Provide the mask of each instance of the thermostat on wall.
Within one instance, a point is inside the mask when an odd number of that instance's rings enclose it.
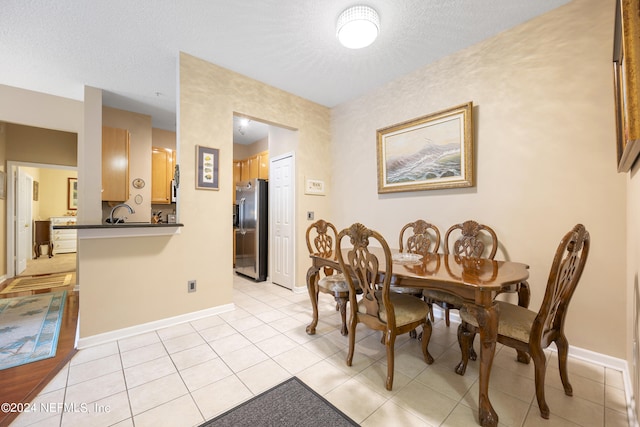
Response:
[[[325,184],[323,180],[306,179],[305,188],[305,194],[316,195],[325,195]]]

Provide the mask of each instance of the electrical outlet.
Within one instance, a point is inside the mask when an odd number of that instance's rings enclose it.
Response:
[[[189,280],[188,283],[188,292],[195,292],[196,290],[196,280]]]
[[[307,214],[307,220],[313,220],[314,218],[314,212],[312,211],[308,211]]]

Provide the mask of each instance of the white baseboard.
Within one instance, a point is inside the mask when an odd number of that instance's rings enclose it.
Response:
[[[77,348],[82,349],[114,341],[136,335],[196,320],[206,317],[223,313],[235,310],[235,305],[233,303],[215,307],[208,309],[146,323],[104,333],[77,339]]]

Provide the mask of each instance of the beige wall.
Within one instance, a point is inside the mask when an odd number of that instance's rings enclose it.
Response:
[[[7,160],[20,162],[24,162],[73,166],[77,166],[77,133],[67,132],[9,123],[7,125],[7,147],[6,152]]]
[[[296,193],[296,286],[304,286],[308,260],[304,238],[307,225],[305,214],[314,196],[304,195],[302,181],[303,171],[316,170],[326,173],[330,160],[328,156],[330,139],[329,128],[329,109],[188,55],[181,54],[180,152],[184,183],[194,182],[193,155],[196,145],[208,140],[217,142],[211,146],[220,148],[221,163],[220,192],[214,192],[180,192],[180,215],[196,216],[201,215],[191,208],[196,201],[207,200],[211,210],[208,216],[230,219],[210,226],[218,241],[224,242],[224,264],[231,275],[231,243],[232,231],[228,203],[232,198],[232,161],[233,157],[232,124],[233,113],[240,113],[280,127],[297,130],[297,146],[288,140],[283,143],[288,151],[295,153],[296,171],[295,177]],[[269,138],[270,157],[275,153],[282,154],[277,135]],[[315,205],[319,215],[327,215],[329,208],[328,197]],[[195,222],[206,221],[207,214]],[[185,216],[184,223],[190,223]]]
[[[629,176],[627,191],[628,199],[627,212],[627,263],[627,274],[626,307],[628,323],[628,327],[626,336],[627,348],[626,358],[629,364],[629,368],[633,386],[635,391],[634,397],[636,411],[640,411],[640,396],[638,392],[640,388],[640,372],[637,358],[640,354],[640,284],[639,280],[640,268],[640,162],[636,162]]]
[[[625,175],[616,173],[611,59],[614,0],[576,0],[567,5],[410,74],[358,99],[334,108],[332,112],[333,158],[332,179],[334,190],[332,218],[340,228],[358,220],[378,230],[393,243],[402,224],[420,218],[427,219],[443,229],[467,219],[475,219],[494,227],[503,246],[496,257],[529,263],[532,292],[531,308],[537,310],[541,302],[554,252],[562,236],[576,223],[583,223],[591,233],[593,245],[583,278],[573,300],[567,321],[567,332],[571,345],[620,358],[626,358],[627,336],[625,257]],[[477,185],[471,189],[440,190],[377,195],[376,129],[381,128],[463,103],[473,101]],[[357,190],[340,184],[353,181],[353,177],[358,177]]]
[[[251,156],[259,153],[265,151],[269,150],[269,137],[256,141],[251,144],[241,144],[233,143],[233,160],[242,160],[246,159]]]
[[[176,149],[176,133],[172,131],[165,130],[156,128],[152,128],[152,147],[166,148],[174,150]]]
[[[77,178],[77,171],[73,170],[67,170],[43,168],[39,168],[39,191],[38,210],[38,215],[37,217],[34,210],[34,219],[38,219],[45,220],[53,216],[64,216],[68,214],[76,214],[76,211],[68,211],[68,178]]]

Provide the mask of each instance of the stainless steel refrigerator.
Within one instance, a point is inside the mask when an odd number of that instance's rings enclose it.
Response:
[[[266,180],[260,179],[249,180],[236,183],[236,202],[238,206],[238,226],[235,230],[236,240],[236,273],[250,277],[258,281],[265,281],[267,277],[267,262],[268,256],[267,252],[268,226],[268,185]]]

